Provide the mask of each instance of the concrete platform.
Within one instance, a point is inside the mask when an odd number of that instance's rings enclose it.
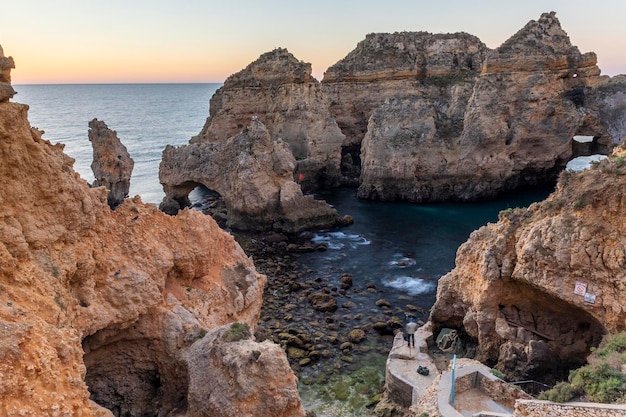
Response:
[[[386,373],[386,382],[388,391],[395,401],[406,407],[417,403],[422,397],[431,384],[439,374],[438,370],[427,352],[428,352],[426,340],[431,334],[419,329],[415,335],[415,347],[409,348],[402,333],[396,334],[391,351],[387,360]],[[422,375],[417,372],[419,366],[425,367],[429,369],[429,376]]]

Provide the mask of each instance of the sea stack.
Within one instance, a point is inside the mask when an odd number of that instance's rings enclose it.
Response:
[[[94,119],[89,122],[89,131],[88,136],[93,148],[93,160],[91,167],[95,177],[93,187],[102,186],[107,188],[109,192],[107,199],[109,206],[113,209],[123,202],[124,198],[128,197],[131,176],[134,165],[134,161],[130,156],[126,147],[122,144],[115,131],[109,129],[105,122]]]
[[[12,57],[5,57],[2,47],[0,45],[0,103],[9,101],[16,93],[11,84],[11,69],[16,68]]]

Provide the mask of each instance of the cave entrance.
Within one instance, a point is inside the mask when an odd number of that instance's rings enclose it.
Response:
[[[443,359],[448,359],[452,352],[467,357],[474,357],[474,352],[478,353],[482,362],[503,372],[508,380],[515,381],[533,380],[550,385],[567,379],[569,371],[584,365],[591,350],[599,345],[606,331],[602,324],[583,308],[584,298],[580,296],[571,303],[540,290],[530,285],[516,281],[501,282],[502,288],[490,288],[490,293],[496,295],[475,314],[489,319],[492,324],[482,323],[483,330],[491,329],[480,334],[478,341],[469,336],[477,331],[468,332],[463,324],[465,320],[463,316],[456,316],[449,318],[444,322],[433,322],[434,335],[443,338],[441,334],[446,328],[455,329],[459,339],[453,343],[454,352],[448,350]],[[474,320],[464,323],[476,326]],[[565,290],[572,290],[568,286]]]
[[[507,289],[507,296],[499,300],[496,327],[496,332],[502,340],[499,351],[498,367],[504,370],[516,380],[531,379],[550,384],[566,379],[570,370],[577,368],[586,363],[586,359],[592,349],[599,345],[606,331],[600,322],[582,307],[584,300],[580,296],[579,305],[569,303],[526,284],[512,281]]]
[[[222,228],[226,227],[228,219],[228,212],[224,201],[220,193],[201,184],[198,184],[189,194],[190,207],[202,211],[203,213],[211,216],[218,224]]]
[[[172,415],[185,412],[187,408],[188,379],[186,365],[179,361],[174,361],[164,352],[164,341],[145,337],[145,329],[139,330],[135,325],[123,330],[105,329],[83,339],[84,361],[87,370],[85,380],[90,392],[90,399],[110,411],[117,417],[140,417]]]
[[[360,142],[355,144],[347,145],[342,146],[342,156],[340,168],[341,169],[341,173],[350,185],[358,185],[358,183],[361,171],[361,158],[360,154],[361,150],[361,146]]]

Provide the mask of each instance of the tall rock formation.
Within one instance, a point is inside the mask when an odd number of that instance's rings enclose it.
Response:
[[[339,168],[341,155],[341,147],[344,137],[329,111],[319,83],[311,74],[311,64],[299,61],[285,49],[278,48],[261,56],[241,71],[228,77],[221,88],[215,93],[210,102],[210,114],[201,132],[192,142],[222,142],[239,133],[255,115],[266,127],[272,139],[281,139],[287,143],[297,162],[295,174],[305,190],[338,185],[340,180]]]
[[[330,106],[330,110],[346,137],[343,146],[344,155],[349,155],[354,164],[367,170],[372,163],[361,154],[361,144],[369,128],[370,118],[375,118],[373,128],[391,129],[386,138],[391,142],[385,150],[382,146],[371,150],[371,154],[382,151],[377,160],[380,164],[371,170],[379,169],[378,178],[395,179],[394,171],[403,170],[396,162],[407,149],[399,149],[392,136],[397,136],[400,143],[407,147],[418,145],[410,137],[419,138],[424,129],[433,129],[426,141],[433,141],[437,148],[460,135],[465,108],[471,94],[474,81],[479,74],[488,49],[477,37],[465,33],[443,34],[432,34],[425,32],[402,32],[390,34],[369,34],[355,49],[325,72],[322,87]],[[429,145],[408,149],[409,156],[426,152]],[[424,108],[430,115],[426,121],[419,118],[423,116],[418,108]],[[436,129],[427,126],[436,123]],[[391,157],[388,163],[381,162]],[[418,161],[411,161],[412,166]]]
[[[93,148],[93,160],[91,167],[95,177],[94,186],[105,186],[109,191],[107,198],[107,202],[112,209],[116,208],[129,194],[131,176],[134,165],[134,161],[130,156],[125,146],[121,143],[115,131],[110,130],[104,122],[93,119],[89,124],[89,131],[88,136]]]
[[[260,312],[262,292],[266,281],[233,238],[221,230],[214,221],[199,212],[186,210],[174,217],[166,215],[137,199],[127,199],[114,211],[109,210],[105,188],[91,188],[72,168],[74,160],[63,153],[63,145],[53,145],[28,123],[26,105],[2,101],[0,105],[0,206],[0,415],[40,416],[44,415],[99,416],[126,415],[210,415],[209,409],[196,401],[195,374],[209,370],[224,379],[206,381],[202,389],[212,390],[213,401],[225,401],[234,415],[304,416],[295,381],[280,347],[248,340],[222,340],[213,347],[237,363],[255,359],[252,367],[239,367],[237,376],[227,372],[234,367],[227,361],[206,363],[196,344],[214,346],[203,338],[241,321],[254,331]],[[266,397],[266,391],[258,392],[255,412],[250,412],[250,386],[259,387],[262,383],[271,387],[272,397]],[[219,389],[227,385],[237,388],[245,379],[248,396],[237,397],[227,393],[220,399]]]
[[[311,228],[333,227],[339,219],[336,211],[327,204],[304,195],[299,185],[293,179],[296,162],[287,144],[280,139],[273,140],[265,126],[256,116],[252,120],[239,134],[221,142],[209,141],[196,142],[178,147],[169,146],[164,150],[159,172],[160,179],[166,195],[160,209],[172,214],[189,205],[188,193],[200,184],[220,194],[228,211],[228,226],[242,230],[263,230],[270,229],[287,232],[296,232]]]
[[[10,75],[11,69],[16,68],[12,57],[5,57],[2,47],[0,45],[0,103],[4,102],[8,102],[16,93],[11,84],[11,79]]]
[[[504,210],[496,224],[489,224],[472,233],[469,240],[458,249],[455,269],[439,280],[437,299],[429,317],[436,335],[443,326],[459,329],[477,344],[477,359],[496,367],[512,378],[537,378],[583,362],[592,347],[597,346],[604,333],[625,331],[626,311],[623,300],[626,278],[626,246],[623,237],[626,233],[626,201],[623,190],[626,185],[626,151],[617,148],[616,155],[581,173],[562,172],[556,190],[548,199],[525,208]]]

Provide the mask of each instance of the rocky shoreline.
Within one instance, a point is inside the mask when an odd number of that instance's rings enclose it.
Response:
[[[384,291],[373,283],[355,287],[351,274],[339,270],[327,274],[311,269],[301,258],[301,254],[327,251],[327,244],[312,241],[314,233],[286,234],[272,232],[262,233],[231,231],[236,241],[253,260],[258,271],[266,275],[268,279],[264,292],[260,320],[255,336],[257,341],[271,340],[283,347],[293,370],[300,379],[301,389],[318,391],[316,395],[326,395],[325,403],[351,401],[347,406],[356,409],[375,404],[384,383],[384,364],[393,342],[394,335],[403,328],[407,317],[413,317],[422,325],[429,313],[419,306],[411,305],[411,297],[406,296],[402,305],[384,299]],[[227,220],[227,212],[218,195],[209,193],[193,207],[213,217],[223,228]]]

